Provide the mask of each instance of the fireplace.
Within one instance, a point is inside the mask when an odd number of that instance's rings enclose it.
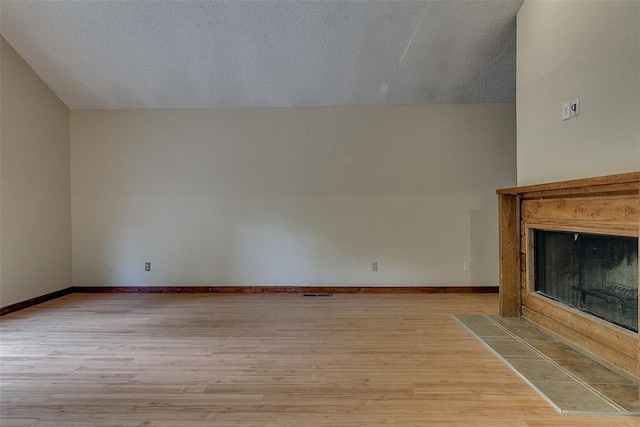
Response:
[[[630,377],[638,378],[639,367],[638,310],[638,240],[640,221],[640,172],[626,174],[498,190],[500,221],[500,314],[505,317],[522,317],[561,338],[571,345]]]
[[[632,331],[638,332],[638,238],[633,237],[534,229],[533,233],[534,279],[534,289],[536,293]]]

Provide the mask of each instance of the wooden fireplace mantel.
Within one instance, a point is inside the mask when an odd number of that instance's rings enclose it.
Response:
[[[591,354],[605,363],[638,379],[640,370],[639,343],[637,334],[588,315],[535,294],[533,290],[533,274],[530,267],[532,244],[529,231],[536,228],[630,236],[638,237],[640,228],[640,171],[622,174],[501,189],[497,191],[499,204],[500,284],[500,314],[504,317],[523,317],[562,337],[575,346]]]
[[[640,187],[640,171],[628,173],[596,177],[532,185],[500,189],[495,192],[500,195],[527,195],[534,198],[538,193],[542,194],[552,192],[582,192],[586,195],[595,190],[604,190],[612,186],[624,188],[637,191]]]

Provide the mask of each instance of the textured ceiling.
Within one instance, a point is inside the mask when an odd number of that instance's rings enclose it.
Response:
[[[255,107],[278,106],[321,106],[432,103],[507,102],[515,100],[515,15],[523,0],[369,1],[6,1],[2,2],[2,34],[63,101],[72,109]]]

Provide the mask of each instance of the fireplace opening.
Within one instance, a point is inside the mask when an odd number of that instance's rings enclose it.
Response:
[[[635,332],[638,332],[638,237],[633,237],[543,230],[537,229],[533,231],[534,261],[534,280],[535,292],[542,295]]]

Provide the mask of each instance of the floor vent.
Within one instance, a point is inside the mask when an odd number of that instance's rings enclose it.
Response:
[[[330,297],[333,295],[330,293],[303,293],[303,296],[306,297]]]

